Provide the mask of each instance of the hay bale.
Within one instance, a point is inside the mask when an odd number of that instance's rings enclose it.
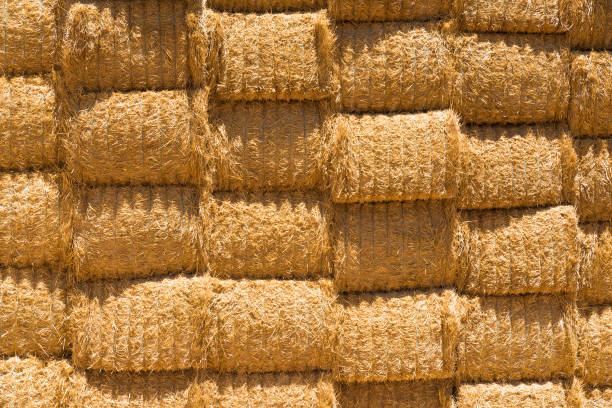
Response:
[[[329,280],[310,281],[245,280],[216,281],[213,287],[214,294],[207,316],[207,325],[203,332],[204,343],[208,345],[208,368],[220,372],[244,372],[299,371],[329,369],[331,365],[332,349],[335,338],[336,310],[332,284]]]
[[[163,89],[185,88],[188,83],[188,66],[187,62],[188,40],[185,17],[186,11],[186,2],[169,0],[135,2],[130,0],[87,0],[83,3],[76,1],[68,6],[60,58],[66,86],[71,91],[91,91]]]
[[[209,263],[209,270],[213,275],[228,278],[279,278],[300,279],[328,277],[331,273],[329,262],[330,243],[329,228],[331,218],[327,204],[317,196],[297,193],[239,194],[221,193],[212,196],[202,204],[201,212],[204,223],[206,247]]]
[[[544,383],[489,384],[485,383],[481,384],[464,384],[459,387],[457,399],[457,408],[478,408],[482,407],[493,408],[519,407],[524,408],[569,408],[570,406],[567,401],[565,385],[559,381],[548,381]]]
[[[327,150],[330,157],[327,178],[330,185],[332,200],[336,202],[352,203],[359,202],[445,199],[454,197],[457,189],[460,148],[463,140],[460,134],[458,118],[451,110],[415,114],[371,115],[337,115],[326,124],[330,145]]]
[[[574,145],[576,156],[576,172],[574,184],[570,193],[572,202],[575,206],[581,222],[605,221],[612,220],[612,179],[610,175],[612,171],[612,139],[579,139],[574,141]]]
[[[5,75],[25,74],[29,75],[50,72],[55,62],[55,52],[57,41],[56,13],[58,8],[58,0],[5,0],[0,15],[0,24],[3,28],[0,32],[0,71]]]
[[[608,222],[596,223],[580,224],[581,250],[580,275],[582,279],[582,284],[580,288],[580,297],[589,304],[608,304],[612,303],[612,275],[610,272],[610,265],[612,265],[612,223]]]
[[[334,40],[325,12],[315,13],[273,14],[250,14],[228,13],[219,14],[222,37],[219,66],[219,79],[216,89],[216,95],[223,100],[241,101],[264,100],[319,100],[329,97],[334,90],[332,65]],[[209,18],[217,17],[212,14]]]
[[[407,1],[397,0],[376,1],[364,0],[329,0],[328,4],[330,16],[338,21],[366,22],[383,21],[423,21],[436,19],[444,17],[449,14],[451,6],[451,0],[435,0],[427,2],[416,0]]]
[[[427,381],[423,382],[393,381],[394,382],[338,384],[339,392],[339,406],[345,408],[370,408],[378,407],[411,408],[415,407],[424,408],[452,408],[452,387],[449,381]]]
[[[372,24],[343,24],[338,27],[338,49],[340,86],[339,95],[341,107],[344,111],[362,112],[421,111],[448,108],[450,96],[449,80],[452,69],[452,62],[447,43],[435,23],[374,23]]]
[[[565,126],[547,125],[535,125],[531,126],[470,126],[464,131],[467,136],[465,165],[462,172],[457,196],[458,206],[464,209],[476,209],[520,207],[561,204],[564,200],[564,192],[573,181],[567,170],[568,157],[571,157],[572,145],[571,137]]]
[[[386,291],[407,288],[426,288],[452,285],[455,280],[454,274],[455,264],[452,249],[452,243],[456,227],[456,215],[454,205],[447,201],[416,201],[412,202],[392,202],[388,203],[339,205],[335,207],[334,234],[334,260],[335,286],[340,291]]]
[[[599,388],[593,387],[586,390],[583,402],[584,403],[583,408],[607,408],[612,406],[612,387],[603,387]]]
[[[578,270],[579,248],[577,218],[573,206],[558,206],[539,209],[535,208],[465,212],[461,216],[460,226],[456,237],[458,257],[457,287],[468,293],[484,295],[516,295],[532,293],[552,294],[557,293],[572,293],[576,291]]]
[[[67,156],[67,169],[78,182],[97,184],[197,184],[201,178],[202,160],[203,155],[196,129],[192,129],[192,121],[187,90],[118,93],[88,94],[82,96],[71,120],[69,134],[65,141]]]
[[[456,73],[454,76],[451,106],[455,109],[466,123],[493,124],[509,124],[563,121],[566,117],[570,92],[569,87],[569,75],[570,53],[561,36],[513,35],[489,34],[456,35],[451,41]]]
[[[612,305],[602,306],[590,307],[580,311],[578,319],[578,340],[579,340],[577,373],[588,384],[611,386],[612,381]]]
[[[459,337],[457,375],[462,380],[491,381],[513,381],[527,379],[540,381],[556,377],[569,377],[574,373],[576,354],[575,317],[572,302],[565,298],[550,296],[528,296],[488,297],[479,297],[467,299],[466,311]]]
[[[251,102],[247,103],[220,103],[211,108],[211,144],[215,153],[215,189],[223,191],[250,191],[311,190],[320,187],[323,147],[324,142],[321,127],[327,110],[324,104],[316,102]]]
[[[114,371],[177,370],[205,366],[205,345],[202,341],[203,331],[211,295],[209,278],[180,276],[172,278],[157,278],[145,280],[104,280],[86,283],[76,287],[70,294],[70,329],[73,348],[72,361],[79,368]]]
[[[146,277],[171,273],[197,271],[202,263],[201,238],[201,222],[198,211],[199,200],[197,190],[193,188],[177,186],[152,187],[147,186],[135,187],[86,187],[81,190],[75,213],[73,246],[74,268],[75,277],[79,280],[110,278],[127,278]]]
[[[574,0],[570,2],[571,20],[571,26],[568,33],[568,41],[573,48],[586,49],[612,49],[612,0]]]
[[[327,6],[327,1],[323,0],[209,0],[206,4],[207,7],[218,10],[229,12],[248,12],[257,13],[311,11],[322,9]]]
[[[0,264],[19,267],[40,266],[59,266],[63,254],[62,233],[62,221],[70,210],[61,193],[58,174],[33,172],[31,173],[0,173],[0,249]]]
[[[453,377],[456,357],[455,352],[459,319],[455,311],[458,307],[456,295],[450,291],[433,291],[429,292],[397,292],[366,294],[361,293],[344,295],[340,299],[342,310],[338,325],[338,336],[333,364],[334,380],[342,382],[358,382],[444,379]]]
[[[571,96],[568,115],[568,122],[574,136],[595,136],[606,137],[612,135],[612,52],[592,52],[588,53],[574,54],[571,66]]]

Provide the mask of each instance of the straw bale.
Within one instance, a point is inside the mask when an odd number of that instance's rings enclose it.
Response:
[[[612,49],[612,0],[573,0],[570,2],[571,20],[571,26],[568,33],[568,39],[570,44],[573,48],[588,49]]]
[[[581,250],[580,275],[582,279],[581,294],[581,298],[590,304],[612,304],[612,223],[608,222],[584,224],[580,224]]]
[[[612,52],[593,52],[573,55],[571,67],[571,96],[568,115],[568,122],[574,136],[598,136],[603,137],[612,136]]]
[[[252,14],[224,13],[219,15],[222,34],[219,67],[219,81],[216,88],[217,96],[223,100],[243,101],[262,100],[317,100],[329,97],[334,90],[333,69],[333,47],[334,39],[325,12],[317,13],[271,14]]]
[[[318,102],[251,102],[247,103],[220,103],[211,108],[211,120],[212,124],[211,143],[215,152],[215,189],[223,191],[282,191],[311,190],[320,187],[323,149],[324,140],[320,129],[326,113],[326,107]]]
[[[604,385],[608,386],[612,385],[612,305],[605,305],[586,308],[580,311],[578,319],[578,338],[579,342],[577,371],[580,376],[586,383],[591,384]]]
[[[58,174],[33,172],[34,173],[0,173],[0,249],[0,264],[22,267],[48,265],[46,266],[58,266],[62,255],[62,244],[61,223],[65,214],[69,210],[60,193]]]
[[[55,107],[55,94],[50,80],[45,77],[34,76],[30,77],[0,77],[0,170],[14,170],[37,169],[54,166],[58,162],[54,113]]]
[[[65,140],[67,155],[67,169],[77,181],[94,184],[186,184],[197,183],[201,174],[201,163],[202,151],[198,144],[199,137],[191,126],[191,115],[187,91],[180,90],[97,94],[92,93],[82,96],[71,120],[69,136]]]
[[[461,215],[460,227],[456,237],[458,257],[457,287],[468,293],[486,295],[515,295],[531,293],[542,293],[547,294],[575,292],[577,287],[579,248],[577,218],[573,206],[556,206],[558,207],[480,211],[466,212]]]
[[[395,381],[391,382],[339,384],[339,407],[345,408],[452,408],[452,387],[449,381],[426,381],[422,382]]]
[[[467,141],[465,151],[467,155],[458,190],[458,207],[465,209],[477,209],[519,207],[558,204],[564,202],[564,192],[573,181],[565,167],[572,149],[572,142],[566,127],[554,125],[534,125],[532,126],[471,126],[466,128]]]
[[[435,23],[389,23],[355,24],[339,24],[338,36],[340,90],[339,98],[343,111],[362,112],[419,111],[449,108],[450,88],[449,84],[452,62],[447,43]],[[429,9],[430,2],[421,3]]]
[[[37,74],[50,72],[55,62],[55,52],[57,41],[56,13],[58,6],[58,0],[5,0],[0,15],[0,24],[2,28],[0,32],[0,71],[3,75],[26,74]]]
[[[584,403],[583,408],[609,408],[612,404],[612,388],[607,387],[598,388],[594,387],[586,390],[584,398]]]
[[[227,280],[214,282],[214,295],[209,310],[207,325],[204,331],[204,341],[208,348],[208,369],[223,372],[305,371],[330,368],[335,334],[336,312],[332,283],[327,280],[311,281],[247,280]]]
[[[444,17],[449,14],[452,0],[435,0],[431,1],[411,0],[379,0],[375,1],[365,0],[329,0],[328,4],[330,16],[338,21],[366,22],[383,21],[422,21],[431,20]]]
[[[452,243],[456,227],[456,213],[453,203],[446,201],[414,201],[367,204],[357,204],[339,205],[335,207],[334,238],[334,259],[335,285],[339,291],[386,291],[407,288],[426,288],[452,285],[455,280],[454,274],[455,262],[452,251]]]
[[[77,1],[70,4],[67,13],[61,55],[61,63],[67,88],[72,91],[86,90],[90,91],[162,89],[185,88],[188,82],[188,67],[187,60],[188,38],[185,19],[186,2],[170,0],[144,1],[120,0],[86,0],[82,3]]]
[[[201,221],[199,217],[197,189],[175,186],[154,187],[146,186],[136,187],[87,187],[82,189],[74,220],[74,232],[73,249],[75,277],[79,280],[85,280],[101,278],[132,278],[198,270],[201,264]]]
[[[561,36],[482,34],[465,34],[454,37],[451,41],[453,52],[455,56],[455,71],[451,105],[467,123],[494,124],[512,124],[561,121],[565,119],[569,100],[569,77],[570,53]]]
[[[463,384],[458,389],[457,404],[457,408],[479,408],[483,407],[492,408],[521,407],[522,408],[570,408],[566,398],[566,392],[564,384],[559,381],[549,381],[544,383],[488,384]]]
[[[564,298],[553,296],[527,296],[487,297],[467,299],[468,306],[459,336],[457,375],[462,380],[494,381],[541,380],[557,377],[567,377],[573,375],[575,366],[576,352],[575,317],[572,302]]]
[[[201,213],[204,220],[206,247],[209,263],[209,270],[212,275],[229,278],[280,278],[301,279],[326,277],[330,275],[329,254],[331,245],[329,234],[329,226],[331,218],[327,204],[315,195],[296,193],[257,193],[245,194],[217,193],[203,203]]]
[[[454,374],[456,357],[455,353],[457,332],[459,328],[456,299],[456,295],[450,291],[432,291],[430,292],[395,292],[367,294],[361,293],[344,295],[340,299],[342,310],[338,325],[338,337],[333,364],[334,380],[342,382],[359,382],[439,379],[451,378]]]
[[[349,203],[360,202],[444,199],[454,197],[457,189],[460,160],[460,147],[463,141],[460,132],[458,118],[451,110],[415,114],[337,115],[325,125],[330,145],[327,149],[330,157],[327,178],[329,182],[333,201]]]
[[[273,12],[286,12],[305,11],[318,10],[327,7],[327,1],[323,0],[209,0],[206,5],[207,7],[228,12],[254,12],[258,13]]]

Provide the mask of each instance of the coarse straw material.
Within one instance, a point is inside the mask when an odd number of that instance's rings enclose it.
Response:
[[[421,21],[432,20],[444,17],[448,15],[450,11],[452,0],[435,0],[426,2],[419,0],[377,0],[373,1],[369,0],[329,0],[328,4],[330,16],[338,21],[364,22],[385,21]]]
[[[461,213],[456,241],[458,258],[457,287],[466,293],[485,295],[516,295],[532,293],[552,294],[559,293],[573,293],[577,290],[579,250],[578,230],[576,213],[572,206],[557,206],[558,207],[499,210],[477,211]]]
[[[466,123],[487,124],[514,124],[563,121],[566,117],[570,93],[569,80],[570,52],[562,36],[514,35],[487,34],[458,34],[450,40],[455,66],[451,105]]]
[[[214,9],[229,12],[246,12],[259,13],[309,11],[319,10],[323,8],[327,7],[327,1],[323,0],[209,0],[205,6]]]
[[[185,88],[189,79],[187,58],[188,48],[188,36],[185,19],[187,2],[168,0],[144,1],[120,0],[87,0],[83,2],[74,1],[68,7],[61,51],[61,64],[67,89],[74,92],[82,90],[89,91],[164,89]]]
[[[571,26],[568,33],[568,39],[569,43],[573,48],[584,49],[612,49],[612,0],[573,0],[570,2],[571,20]]]
[[[456,260],[454,256],[452,243],[457,228],[455,207],[451,201],[414,201],[410,202],[397,202],[336,205],[335,209],[333,254],[335,285],[340,292],[367,291],[385,291],[402,289],[427,288],[452,285],[455,280],[454,272]]]
[[[251,280],[223,280],[213,282],[214,295],[208,312],[206,329],[202,332],[207,349],[208,368],[215,371],[245,373],[279,371],[299,371],[329,369],[331,365],[333,346],[335,342],[337,311],[332,283],[328,280],[311,281]]]
[[[457,199],[458,207],[464,209],[478,209],[520,207],[561,204],[565,200],[564,193],[573,183],[572,173],[567,169],[572,157],[572,140],[566,127],[558,125],[534,125],[530,126],[468,126],[464,132],[467,136],[466,148],[462,150],[466,155],[460,181]]]
[[[456,408],[479,408],[483,407],[492,408],[520,407],[523,408],[570,408],[567,400],[565,383],[559,381],[549,381],[540,383],[513,383],[509,384],[499,383],[465,384],[459,385]]]
[[[568,120],[573,136],[589,136],[608,137],[612,136],[612,52],[592,52],[588,53],[573,54],[571,68],[571,95],[569,107]]]
[[[364,115],[339,114],[326,123],[326,132],[329,145],[326,149],[329,157],[326,174],[333,202],[346,203],[384,201],[398,201],[422,199],[426,200],[451,198],[455,196],[459,179],[460,154],[463,138],[460,132],[458,118],[451,110],[412,114],[386,114]]]
[[[605,305],[586,308],[580,311],[578,318],[578,337],[579,341],[577,373],[585,382],[589,384],[611,386],[612,382],[612,305]]]
[[[390,408],[452,408],[452,384],[448,381],[431,380],[433,381],[397,381],[366,383],[338,383],[339,406],[343,408],[377,408],[381,407]]]
[[[585,389],[583,403],[583,408],[607,408],[612,406],[612,387],[603,387],[599,388],[595,387]]]
[[[153,187],[148,185],[133,187],[85,187],[81,189],[75,211],[73,248],[74,266],[74,276],[78,280],[85,280],[105,278],[129,278],[146,277],[171,273],[198,271],[203,262],[201,247],[201,223],[198,207],[199,197],[196,189],[178,186]]]
[[[456,343],[459,327],[459,312],[461,308],[457,301],[457,297],[451,290],[424,292],[393,292],[369,294],[350,294],[342,296],[339,300],[342,308],[341,315],[338,325],[338,338],[334,355],[333,369],[334,379],[341,382],[358,382],[445,379],[453,377],[455,369],[456,355]]]
[[[331,247],[330,230],[331,216],[329,206],[316,195],[296,193],[252,193],[248,194],[216,193],[203,201],[201,211],[204,227],[204,233],[210,273],[215,276],[227,278],[277,278],[300,279],[328,277],[331,273],[329,257]]]
[[[216,89],[216,96],[222,100],[244,101],[263,100],[318,100],[328,98],[335,90],[333,58],[334,36],[325,12],[318,13],[268,14],[250,14],[228,13],[218,14],[222,33],[222,39],[218,72],[219,80]],[[215,14],[211,12],[209,18],[216,18]]]
[[[580,298],[588,304],[612,304],[612,223],[608,222],[602,222],[598,223],[580,224],[581,252],[580,273],[581,279]]]
[[[367,112],[421,111],[448,108],[450,99],[450,81],[452,70],[452,57],[447,43],[440,32],[437,23],[388,23],[356,24],[348,23],[338,26],[338,52],[340,87],[339,100],[342,110],[350,112]]]
[[[459,336],[457,375],[460,380],[493,381],[544,380],[557,377],[568,377],[574,374],[577,344],[575,329],[575,306],[571,300],[557,296],[527,296],[489,297],[467,299],[466,311]]]

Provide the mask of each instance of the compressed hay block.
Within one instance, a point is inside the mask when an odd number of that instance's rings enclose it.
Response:
[[[209,278],[179,276],[172,278],[157,278],[145,280],[103,280],[81,284],[72,291],[69,298],[71,310],[70,324],[73,349],[72,360],[78,368],[113,371],[176,370],[205,366],[206,346],[202,341],[203,331],[211,295]]]
[[[612,139],[579,139],[574,141],[576,160],[575,180],[570,193],[572,202],[575,206],[581,222],[605,221],[612,220],[612,179],[610,175],[612,171]]]
[[[564,384],[558,381],[549,381],[544,383],[492,384],[464,384],[459,387],[457,399],[457,408],[478,408],[482,407],[493,408],[520,407],[523,408],[568,408],[569,406],[566,396],[566,390]]]
[[[581,245],[582,249],[580,267],[580,275],[582,278],[582,284],[580,288],[580,297],[589,304],[608,304],[612,303],[612,223],[608,222],[581,224],[580,229]]]
[[[64,36],[61,51],[61,64],[67,89],[71,91],[91,91],[163,89],[184,88],[188,85],[188,65],[187,61],[188,39],[185,16],[186,12],[186,2],[167,0],[147,1],[115,0],[93,0],[82,3],[77,1],[70,4],[67,11]]]
[[[560,204],[564,201],[564,193],[573,180],[565,165],[571,159],[572,143],[566,127],[551,125],[534,125],[530,126],[469,126],[465,131],[467,142],[464,150],[465,158],[457,196],[458,206],[463,209],[477,209],[519,207]]]
[[[37,355],[46,357],[60,355],[68,348],[66,326],[67,321],[65,295],[65,280],[62,272],[53,272],[43,267],[16,269],[10,268],[0,268],[0,290],[2,302],[0,312],[0,326],[2,333],[0,340],[0,355]]]
[[[593,387],[585,391],[583,402],[583,408],[609,408],[612,404],[612,387],[607,387],[597,388]]]
[[[571,67],[571,97],[569,107],[568,120],[573,136],[598,136],[603,137],[612,136],[612,52],[593,52],[573,55]]]
[[[212,128],[210,143],[215,154],[216,163],[215,174],[215,189],[222,191],[292,191],[317,189],[321,183],[322,156],[324,149],[324,141],[321,128],[326,112],[325,106],[318,102],[255,102],[239,103],[220,103],[210,108]]]
[[[222,100],[244,101],[261,100],[319,100],[329,97],[334,89],[332,62],[333,35],[329,27],[329,23],[324,12],[314,13],[272,14],[249,14],[227,13],[212,15],[208,18],[219,17],[222,34],[216,94]]]
[[[460,225],[456,238],[458,263],[457,280],[456,284],[459,289],[468,293],[486,295],[516,295],[532,293],[552,294],[557,293],[572,293],[576,291],[578,270],[579,248],[577,218],[573,206],[556,206],[558,207],[478,211],[466,212],[461,215]]]
[[[452,408],[452,387],[449,381],[434,381],[420,381],[401,381],[370,383],[338,383],[339,393],[339,406],[343,408],[411,408],[415,407],[424,408]]]
[[[203,332],[204,343],[208,345],[207,365],[209,369],[221,372],[246,372],[299,371],[329,369],[331,365],[333,341],[335,337],[336,310],[332,284],[329,280],[310,281],[247,280],[225,280],[214,282],[213,288],[214,294],[207,316],[207,324]]]
[[[199,270],[201,263],[201,222],[198,212],[199,197],[196,189],[178,186],[153,187],[149,186],[135,187],[85,187],[80,192],[80,199],[76,206],[74,224],[73,256],[74,260],[74,273],[77,280],[84,280],[110,278],[133,278]]]
[[[257,193],[245,194],[217,193],[203,203],[201,212],[205,226],[206,252],[209,260],[208,269],[212,275],[228,278],[278,278],[301,279],[326,277],[330,275],[329,254],[331,246],[329,228],[331,218],[327,204],[315,195],[295,193]]]
[[[575,368],[576,350],[575,319],[572,302],[562,297],[525,295],[527,296],[481,297],[466,299],[467,304],[459,337],[457,376],[462,380],[491,381],[543,380],[556,377],[567,377],[572,376]]]
[[[0,173],[0,249],[0,264],[19,267],[38,266],[58,266],[63,254],[62,235],[62,223],[69,209],[60,191],[58,174],[33,172],[31,173]]]
[[[323,0],[209,0],[206,4],[207,7],[218,10],[229,12],[249,12],[260,13],[305,11],[322,9],[327,6],[327,1]]]
[[[612,305],[605,305],[586,308],[580,311],[578,319],[578,339],[579,343],[577,372],[584,381],[589,384],[604,385],[610,386],[612,382]]]
[[[574,0],[570,2],[571,20],[571,26],[569,27],[568,38],[570,44],[573,48],[586,49],[608,49],[612,48],[612,0]]]
[[[25,74],[29,75],[50,72],[55,62],[55,52],[57,41],[56,13],[58,6],[58,0],[5,0],[0,15],[0,45],[0,70],[3,75]]]
[[[67,156],[67,169],[78,182],[94,184],[197,184],[201,176],[203,152],[199,145],[199,136],[193,126],[187,90],[157,91],[119,93],[91,93],[82,96],[71,120],[69,134],[65,141]]]
[[[455,282],[454,273],[455,261],[452,250],[452,243],[456,227],[456,213],[453,203],[446,201],[414,201],[367,204],[351,204],[337,205],[335,209],[333,257],[336,289],[343,292],[362,291],[386,291],[407,288],[426,288],[451,285]]]
[[[431,20],[444,17],[450,12],[452,0],[435,0],[426,2],[419,0],[385,0],[370,1],[368,0],[329,0],[328,4],[330,17],[338,21],[366,22],[383,21],[420,21]]]
[[[468,34],[455,36],[451,41],[454,57],[455,71],[451,105],[466,123],[491,124],[512,124],[562,121],[566,118],[569,99],[569,69],[570,53],[561,36],[513,35],[493,34]]]
[[[339,98],[342,110],[352,112],[420,111],[449,108],[450,90],[449,82],[452,69],[452,60],[447,43],[434,23],[389,23],[355,24],[350,23],[338,25],[338,49],[340,88]]]
[[[456,339],[459,322],[459,316],[455,313],[456,305],[456,295],[450,291],[432,291],[430,292],[396,292],[369,294],[346,294],[339,299],[342,309],[339,321],[336,347],[332,369],[335,381],[346,382],[359,382],[444,379],[454,377]]]
[[[55,126],[55,93],[50,80],[46,77],[32,76],[30,77],[0,77],[0,170],[14,170],[37,169],[58,165],[57,144],[57,138]]]
[[[451,110],[415,114],[337,115],[326,124],[330,146],[327,150],[330,157],[327,177],[330,187],[333,202],[345,203],[384,201],[398,201],[422,199],[426,200],[452,198],[456,194],[460,161],[460,149],[463,139],[460,134],[458,118]]]

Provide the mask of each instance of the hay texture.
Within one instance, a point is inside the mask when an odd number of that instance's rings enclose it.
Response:
[[[327,1],[323,0],[209,0],[206,4],[207,7],[218,10],[229,12],[251,12],[258,13],[307,11],[312,10],[318,10],[327,6]]]
[[[457,189],[460,160],[460,144],[463,139],[460,134],[458,118],[451,110],[415,114],[337,115],[325,125],[330,145],[327,149],[330,158],[327,176],[333,202],[343,203],[386,201],[396,201],[423,199],[427,200],[451,198],[455,196]]]
[[[570,44],[573,48],[586,49],[612,49],[612,0],[575,0],[570,2],[571,18],[571,26],[568,33],[568,39]]]
[[[581,310],[578,319],[578,338],[579,342],[577,374],[588,384],[603,385],[610,386],[612,384],[612,307],[611,305],[592,307]]]
[[[57,147],[57,139],[54,114],[55,108],[55,93],[48,77],[30,76],[32,77],[0,77],[0,170],[14,170],[37,169],[54,166],[58,164]]]
[[[583,404],[583,408],[606,408],[612,406],[612,388],[604,388],[606,387],[598,388],[594,387],[586,390],[584,394]]]
[[[58,0],[5,0],[0,15],[0,53],[0,70],[3,75],[25,74],[29,75],[50,72],[55,62],[55,53],[57,42],[56,14],[58,6]]]
[[[178,276],[173,278],[140,280],[104,280],[82,284],[72,291],[69,299],[71,308],[70,329],[73,348],[72,361],[79,368],[111,371],[176,370],[205,366],[206,355],[202,339],[206,313],[211,294],[210,283],[207,278]]]
[[[257,102],[239,103],[220,103],[210,108],[212,128],[210,144],[215,154],[215,189],[223,191],[300,191],[318,189],[322,183],[321,174],[324,143],[321,127],[327,111],[324,105],[318,102]]]
[[[134,278],[198,270],[202,262],[201,243],[201,222],[198,211],[199,198],[196,189],[177,186],[154,187],[148,186],[136,187],[86,187],[81,190],[75,212],[73,250],[74,264],[74,275],[79,280],[110,278]]]
[[[459,207],[465,209],[477,209],[519,207],[560,204],[564,199],[564,192],[573,180],[565,165],[571,160],[572,142],[566,127],[553,125],[535,125],[531,126],[470,126],[466,128],[467,142],[464,151],[466,155],[457,195]]]
[[[92,93],[82,96],[70,124],[69,136],[65,139],[67,155],[67,168],[77,182],[94,184],[197,184],[201,177],[203,154],[196,128],[192,128],[192,120],[187,91],[180,90],[98,94]]]
[[[333,69],[333,37],[325,12],[315,13],[271,14],[254,14],[224,13],[219,15],[222,37],[219,65],[219,79],[216,89],[216,95],[223,100],[243,101],[262,100],[319,100],[329,97],[334,90]],[[208,18],[216,17],[212,13]]]
[[[422,21],[431,20],[444,17],[450,12],[451,0],[435,0],[427,2],[416,0],[385,0],[370,1],[368,0],[329,0],[328,4],[330,16],[338,21],[364,22],[385,21]]]
[[[515,209],[466,212],[461,215],[460,226],[456,238],[458,258],[457,287],[468,293],[486,295],[515,295],[533,293],[572,293],[576,291],[578,270],[579,248],[577,218],[573,206],[559,206],[539,209]]]
[[[60,355],[68,348],[66,331],[67,327],[65,280],[62,272],[54,273],[43,267],[22,269],[0,268],[0,291],[2,298],[0,318],[0,326],[2,333],[0,340],[0,355],[36,355],[47,357]]]
[[[571,97],[569,107],[568,120],[573,136],[594,136],[603,137],[612,136],[612,52],[592,52],[576,54],[573,57],[571,67]],[[612,6],[610,11],[612,15]]]
[[[468,298],[463,324],[459,336],[457,375],[462,380],[493,381],[542,380],[557,377],[567,377],[573,375],[576,356],[575,319],[572,302],[562,297],[528,295],[524,296]]]
[[[455,66],[451,106],[455,109],[466,123],[489,124],[513,124],[563,121],[566,117],[569,99],[569,75],[570,53],[561,36],[513,35],[487,34],[458,35],[451,40]]]
[[[454,273],[455,262],[452,243],[456,228],[456,215],[454,205],[447,201],[415,201],[366,204],[351,204],[337,205],[335,209],[333,257],[334,261],[335,285],[339,291],[386,291],[407,288],[426,288],[451,285],[455,282]]]
[[[209,270],[214,276],[237,278],[278,278],[301,279],[326,277],[330,275],[329,254],[331,245],[329,228],[331,216],[328,206],[315,195],[292,193],[260,193],[244,194],[216,193],[203,203],[201,212],[204,223],[206,247],[209,263]]]
[[[392,23],[350,24],[338,25],[338,47],[340,90],[339,98],[341,107],[344,111],[355,112],[366,112],[419,111],[449,108],[450,88],[449,84],[452,61],[451,55],[446,41],[438,30],[438,25],[430,23]],[[427,3],[428,10],[431,3]]]
[[[459,326],[459,317],[457,313],[456,295],[451,291],[433,292],[396,292],[369,294],[349,294],[339,298],[342,310],[338,325],[338,337],[333,365],[334,380],[342,382],[359,382],[443,379],[454,376],[456,337]]]
[[[424,408],[452,408],[452,387],[449,381],[420,381],[416,382],[408,381],[395,381],[391,382],[338,384],[339,406],[343,408],[411,408],[415,407]]]
[[[310,281],[245,280],[226,280],[214,282],[213,286],[214,294],[208,313],[206,328],[203,332],[204,342],[208,348],[208,369],[221,372],[239,372],[302,371],[324,369],[330,369],[336,329],[336,310],[332,284],[329,280]]]
[[[60,59],[67,89],[73,91],[91,91],[163,89],[185,88],[188,82],[188,66],[187,59],[188,37],[185,18],[186,3],[181,1],[165,0],[135,2],[130,0],[93,0],[81,3],[76,1],[68,5]]]
[[[57,174],[33,172],[34,173],[0,173],[0,249],[0,264],[22,267],[35,266],[58,266],[63,255],[62,232],[61,225],[65,215],[69,211],[60,191],[59,178]]]
[[[580,296],[586,303],[593,304],[612,304],[612,275],[611,271],[612,259],[612,223],[608,222],[580,224],[581,250],[580,275],[582,279],[582,284],[580,288]]]
[[[459,387],[456,408],[478,408],[482,407],[493,408],[519,407],[524,408],[569,408],[564,383],[557,381],[549,381],[544,383],[486,384],[464,384]]]

